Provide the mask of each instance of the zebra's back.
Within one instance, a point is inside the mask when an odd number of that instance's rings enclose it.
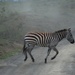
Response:
[[[49,39],[52,39],[51,35],[52,37],[52,33],[48,33],[36,32],[32,32],[27,34],[26,34],[24,39],[25,39],[26,42],[34,44],[40,46],[45,47],[49,45],[51,40]]]

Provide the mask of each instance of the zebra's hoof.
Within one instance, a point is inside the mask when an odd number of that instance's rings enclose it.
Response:
[[[34,58],[33,60],[32,58],[32,62],[35,62]]]
[[[26,59],[28,58],[24,59],[24,61],[28,60]]]
[[[56,58],[54,57],[52,58],[50,59],[53,60]]]
[[[45,59],[45,65],[47,63],[47,59]]]

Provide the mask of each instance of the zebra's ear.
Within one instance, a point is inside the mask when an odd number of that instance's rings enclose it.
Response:
[[[68,31],[71,31],[71,28],[69,28]]]

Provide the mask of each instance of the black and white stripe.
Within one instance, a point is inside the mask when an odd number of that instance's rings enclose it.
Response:
[[[26,34],[24,39],[26,43],[27,42],[34,44],[33,43],[36,45],[44,47],[48,46],[48,44],[49,44],[56,39],[57,41],[55,42],[59,42],[62,38],[66,37],[65,36],[64,32],[60,33],[57,32],[53,33],[43,33],[37,32],[34,32]]]

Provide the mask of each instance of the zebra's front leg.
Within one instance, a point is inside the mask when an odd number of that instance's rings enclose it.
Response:
[[[45,63],[47,63],[47,59],[51,51],[51,48],[49,48],[47,52],[47,55],[45,59]]]
[[[56,52],[56,55],[51,58],[51,60],[55,59],[59,52],[57,52],[59,51],[55,48],[52,49]]]

